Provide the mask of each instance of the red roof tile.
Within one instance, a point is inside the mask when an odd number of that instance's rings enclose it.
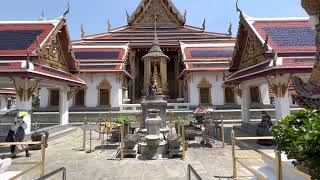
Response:
[[[2,76],[9,77],[7,76],[14,77],[16,76],[21,77],[33,77],[41,79],[48,79],[66,83],[69,84],[80,86],[85,85],[85,82],[71,73],[66,72],[50,67],[45,66],[38,64],[33,63],[34,69],[28,68],[30,69],[22,69],[21,67],[22,61],[18,62],[17,61],[11,62],[7,61],[9,62],[0,62],[0,76]]]
[[[16,91],[15,90],[5,89],[0,89],[0,94],[10,94],[15,95],[16,93]]]
[[[268,45],[272,48],[278,53],[291,52],[313,52],[317,49],[315,49],[314,31],[310,27],[308,20],[257,20],[253,22],[253,26],[261,37],[261,38],[266,39],[267,34],[269,38]]]
[[[0,37],[2,40],[2,42],[0,42],[1,47],[0,50],[0,55],[11,55],[9,56],[18,55],[25,55],[25,54],[33,52],[46,38],[53,29],[55,25],[46,23],[42,24],[0,24],[0,32],[4,36]],[[20,38],[21,40],[18,39]],[[24,42],[27,41],[29,42]]]

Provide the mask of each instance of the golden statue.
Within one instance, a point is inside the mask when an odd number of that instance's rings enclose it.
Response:
[[[155,83],[157,87],[158,93],[162,94],[162,88],[161,79],[161,75],[159,75],[158,70],[157,64],[159,63],[155,62],[153,63],[154,67],[153,69],[154,71],[152,76]]]

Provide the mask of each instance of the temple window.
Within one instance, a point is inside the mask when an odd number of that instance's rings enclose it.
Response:
[[[260,91],[258,86],[253,86],[255,87],[250,87],[250,91],[251,103],[261,103],[260,96]]]
[[[100,84],[98,86],[98,93],[99,97],[98,98],[100,107],[101,106],[110,106],[111,104],[110,98],[111,96],[111,87],[108,81],[106,80],[102,80]]]
[[[203,105],[207,105],[211,104],[211,89],[212,85],[204,78],[203,78],[198,85],[199,92],[199,96],[200,104]]]
[[[224,93],[225,97],[225,104],[235,104],[235,96],[234,92],[231,87],[226,87],[224,88],[225,94]]]
[[[57,89],[53,89],[49,90],[49,98],[50,96],[49,101],[50,106],[59,106],[59,90]]]
[[[77,106],[84,106],[85,104],[85,90],[83,89],[79,89],[74,98],[74,105]]]

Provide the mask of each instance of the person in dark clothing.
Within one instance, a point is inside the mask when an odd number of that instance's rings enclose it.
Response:
[[[6,138],[12,141],[10,142],[23,142],[25,138],[25,129],[27,129],[27,124],[23,121],[23,117],[29,114],[26,112],[20,112],[13,123],[12,123],[10,132],[9,132],[8,136],[10,135],[11,137]],[[26,154],[26,157],[30,157],[31,154],[28,151],[28,145],[24,145],[18,144],[20,145],[11,145],[11,153],[14,154],[14,152],[17,150],[15,149],[22,151],[20,150],[25,150]],[[14,156],[15,158],[15,155]]]

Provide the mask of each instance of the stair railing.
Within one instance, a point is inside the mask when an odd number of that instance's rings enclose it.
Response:
[[[191,172],[197,180],[202,180],[202,178],[200,176],[190,164],[189,164],[187,168],[187,179],[190,180],[191,180]]]
[[[240,160],[253,159],[261,159],[262,156],[269,159],[275,162],[276,168],[276,178],[277,180],[281,180],[283,179],[282,174],[282,167],[284,166],[294,172],[301,175],[302,176],[306,179],[310,179],[311,180],[311,176],[281,161],[281,152],[275,149],[275,157],[273,157],[258,149],[252,146],[245,142],[242,141],[247,140],[271,140],[274,138],[271,136],[247,137],[235,137],[235,134],[233,129],[231,132],[232,153],[232,159],[233,175],[233,179],[238,179],[237,170],[237,162],[253,174],[259,179],[265,179],[259,174],[258,174],[247,165],[243,162]],[[258,153],[260,156],[247,156],[245,157],[241,156],[241,157],[236,155],[236,151],[235,146],[236,148],[236,142],[249,149],[251,149]]]
[[[38,167],[39,167],[40,172],[40,176],[41,178],[44,174],[45,168],[45,135],[43,135],[41,141],[22,142],[0,142],[0,146],[4,146],[19,145],[24,145],[35,146],[40,145],[41,149],[39,150],[41,151],[40,160],[38,161],[34,161],[18,162],[14,162],[11,164],[16,165],[25,165],[27,164],[34,165],[32,166],[18,174],[11,178],[9,179],[16,179],[23,176],[32,170]],[[21,151],[11,154],[11,157],[19,153],[23,152],[24,151]]]
[[[58,169],[49,173],[50,174],[47,174],[37,179],[38,180],[45,180],[61,172],[62,172],[62,180],[66,180],[66,168],[64,167],[62,167]]]

